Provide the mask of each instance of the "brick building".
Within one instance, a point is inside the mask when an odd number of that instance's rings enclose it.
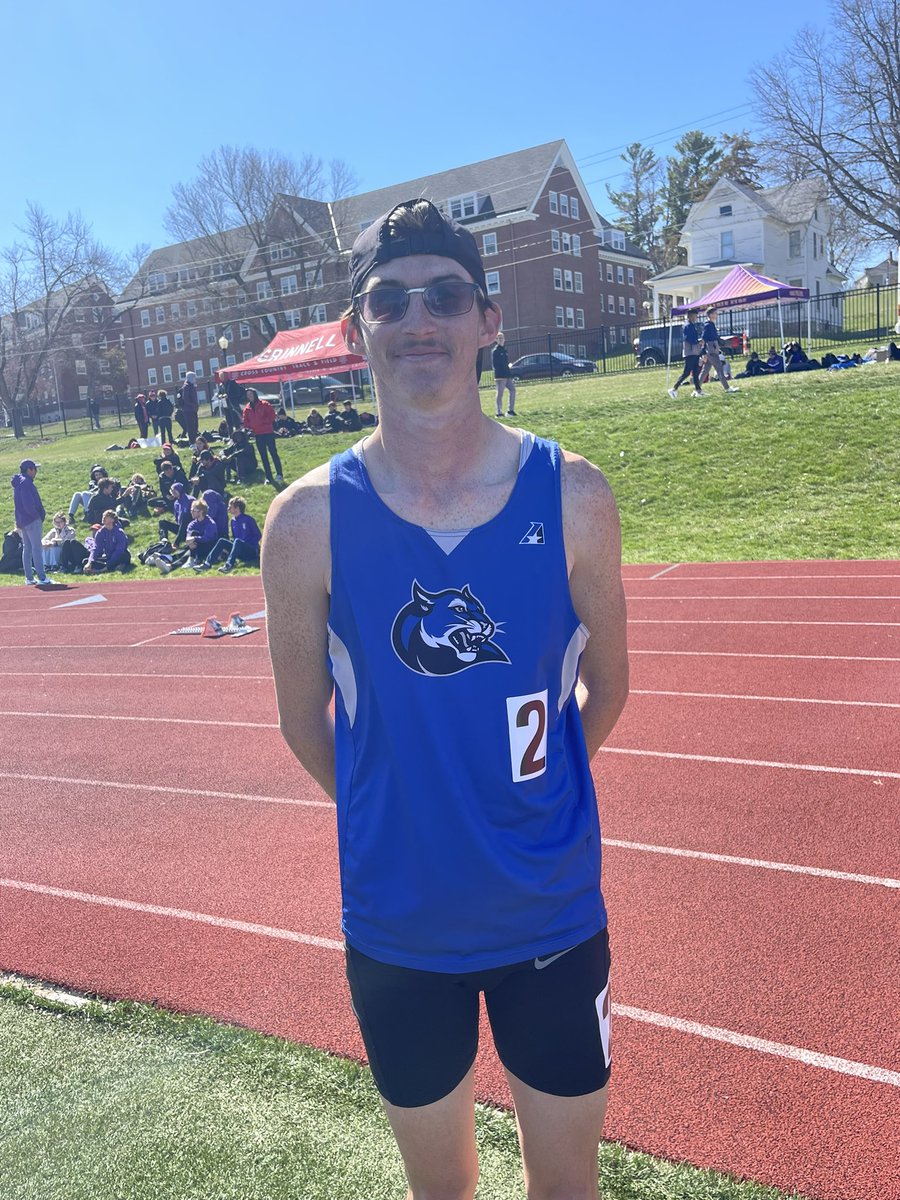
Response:
[[[123,298],[134,307],[125,314],[129,378],[132,388],[177,387],[187,370],[195,370],[205,399],[217,368],[252,357],[266,345],[276,330],[337,319],[347,302],[347,258],[359,231],[401,201],[423,195],[471,229],[483,254],[489,294],[501,305],[510,352],[539,336],[552,335],[558,348],[577,354],[598,355],[600,326],[607,342],[629,344],[641,311],[649,259],[598,215],[565,141],[559,140],[329,203],[277,196],[263,231],[243,227],[229,231],[220,238],[181,243],[152,252]]]

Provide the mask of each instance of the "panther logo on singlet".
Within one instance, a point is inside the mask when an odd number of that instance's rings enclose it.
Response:
[[[450,588],[433,593],[425,590],[416,580],[412,582],[412,600],[398,612],[392,626],[391,639],[396,654],[406,666],[417,673],[433,676],[450,675],[482,663],[510,663],[508,657],[492,639],[499,631],[497,625],[486,612],[484,606],[466,584],[462,589]]]

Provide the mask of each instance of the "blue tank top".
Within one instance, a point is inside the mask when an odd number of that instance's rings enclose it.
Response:
[[[395,515],[375,492],[361,458],[351,449],[332,458],[330,480],[332,587],[329,621],[329,659],[335,686],[337,810],[344,935],[353,947],[379,961],[412,968],[457,973],[507,965],[572,946],[602,930],[607,920],[600,889],[600,832],[595,794],[574,690],[579,659],[589,634],[574,611],[569,591],[562,525],[559,446],[536,438],[505,506],[493,519],[471,530],[447,553],[426,530]]]

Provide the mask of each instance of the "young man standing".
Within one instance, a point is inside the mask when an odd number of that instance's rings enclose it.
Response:
[[[478,1175],[473,1112],[473,1079],[481,991],[515,1103],[529,1198],[597,1199],[597,1149],[605,1111],[610,1059],[607,918],[600,890],[600,831],[589,761],[615,725],[628,693],[618,514],[607,481],[589,462],[529,434],[496,423],[483,414],[475,375],[479,349],[495,341],[502,313],[487,297],[484,271],[474,238],[424,199],[399,205],[359,235],[350,259],[351,306],[343,322],[348,348],[367,357],[379,398],[380,424],[364,440],[300,479],[274,502],[265,525],[263,563],[270,643],[282,732],[299,761],[337,802],[348,981],[377,1085],[404,1159],[412,1199],[472,1200]]]
[[[719,336],[715,321],[716,312],[713,308],[706,312],[706,320],[701,335],[707,359],[706,365],[701,376],[701,384],[707,382],[711,368],[715,368],[718,378],[726,392],[735,393],[740,389],[732,387],[729,383],[726,370],[719,352]]]
[[[269,402],[260,398],[256,389],[249,386],[246,390],[247,403],[242,414],[243,425],[253,435],[262,463],[266,483],[272,485],[274,468],[274,482],[283,483],[282,465],[276,446],[276,437],[274,430],[276,415],[274,408]]]
[[[35,481],[39,465],[34,460],[26,459],[20,463],[20,471],[10,479],[13,489],[15,526],[21,536],[23,545],[23,567],[27,585],[46,585],[54,582],[45,575],[42,544],[42,525],[46,514]]]

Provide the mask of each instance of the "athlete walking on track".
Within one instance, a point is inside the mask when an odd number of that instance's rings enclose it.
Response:
[[[621,713],[628,687],[618,514],[600,470],[554,443],[494,422],[482,413],[475,366],[479,349],[494,343],[502,313],[488,298],[483,267],[473,236],[423,199],[400,204],[358,236],[350,260],[351,303],[342,325],[348,348],[366,356],[378,393],[380,422],[369,436],[289,487],[273,504],[266,525],[262,557],[270,642],[282,732],[298,760],[336,801],[348,981],[371,1066],[403,1158],[412,1200],[471,1200],[478,1177],[473,1104],[480,992],[515,1105],[530,1200],[596,1200],[597,1164],[610,1064],[607,918],[600,888],[600,829],[589,763]]]

